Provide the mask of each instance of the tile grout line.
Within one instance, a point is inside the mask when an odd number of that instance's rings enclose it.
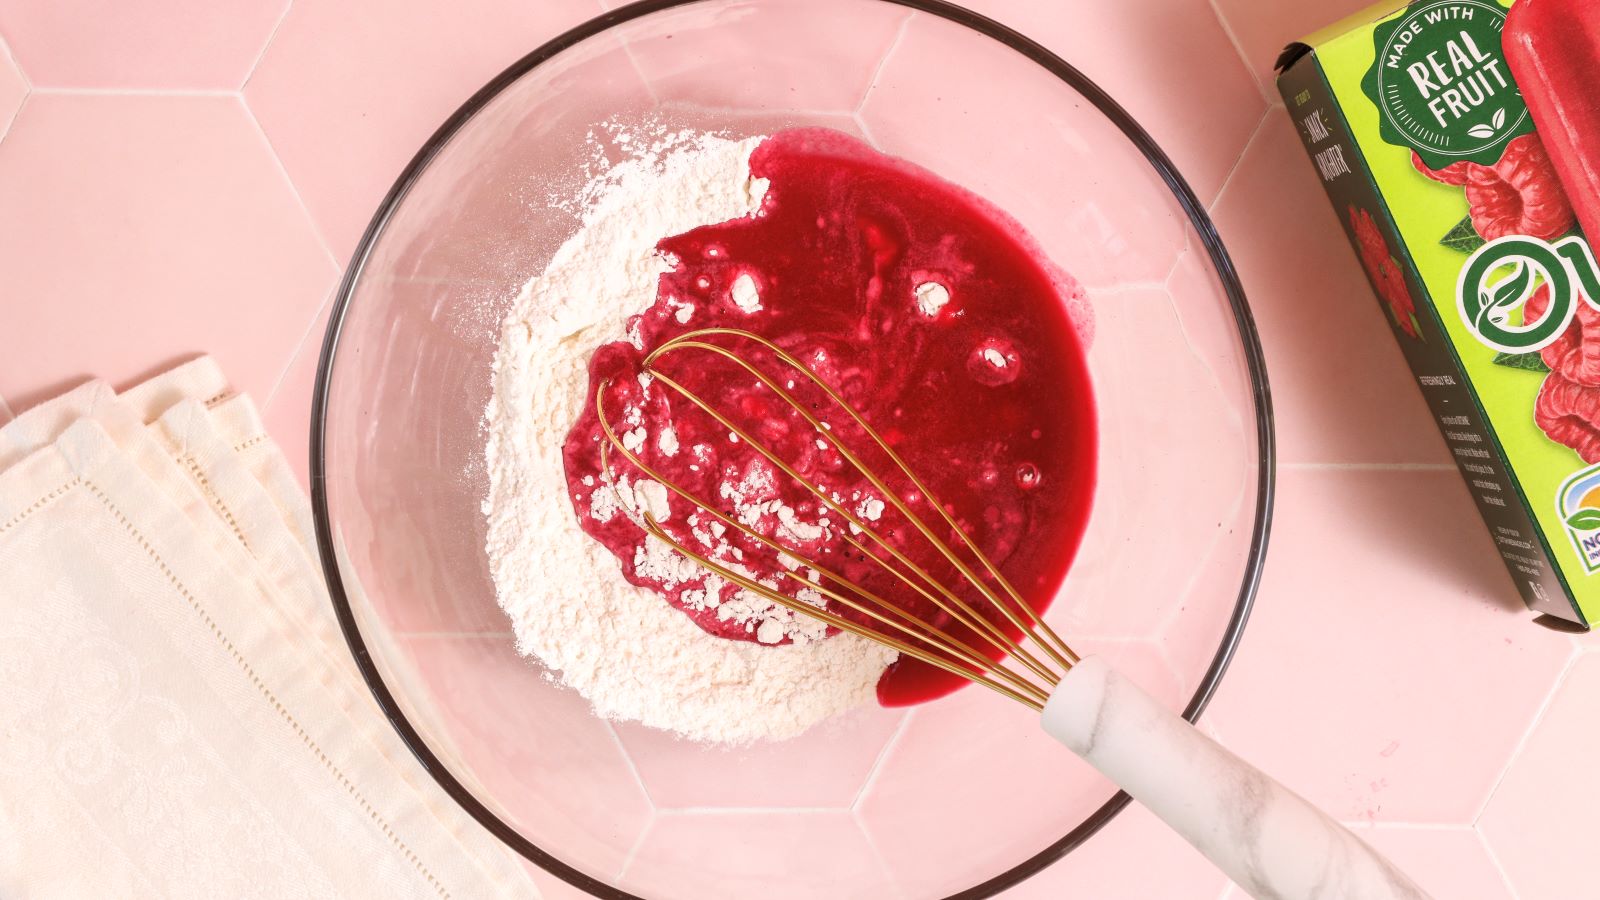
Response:
[[[1271,93],[1259,77],[1255,68],[1236,33],[1230,20],[1217,5],[1217,0],[1208,0],[1208,5],[1217,21],[1234,49],[1239,60],[1246,70],[1262,97],[1270,103],[1273,98]]]
[[[1215,720],[1202,713],[1199,720],[1193,724],[1218,744],[1231,751],[1224,733],[1216,727]],[[1210,711],[1209,703],[1206,712]],[[1217,689],[1221,689],[1220,683]]]
[[[1179,249],[1166,275],[1162,280],[1163,289],[1167,291],[1170,295],[1171,283],[1185,259],[1194,251],[1193,242],[1194,229],[1186,226],[1183,231],[1184,235],[1183,247]],[[1241,151],[1241,160],[1243,155]]]
[[[0,33],[0,56],[9,61],[22,79],[25,87],[30,91],[34,88],[31,78],[23,68],[5,38]]]
[[[282,12],[268,34],[266,40],[247,71],[239,87],[241,93],[248,87],[251,80],[256,73],[292,10],[294,5],[293,0],[289,0],[285,4]]]
[[[641,830],[617,870],[615,878],[619,884],[623,880],[649,835],[656,825],[657,817],[653,812],[651,818],[647,822],[645,828]]]
[[[260,410],[264,415],[271,407],[284,383],[310,341],[315,339],[316,325],[325,310],[329,307],[338,291],[340,273],[336,273],[334,283],[316,309],[261,404]]]
[[[875,150],[881,153],[883,152],[882,148],[864,119],[857,113],[852,113],[850,118],[853,124],[861,130],[863,136],[868,144]]]
[[[1167,675],[1172,677],[1178,688],[1180,702],[1187,704],[1189,698],[1193,696],[1186,679],[1172,660],[1165,642],[1158,640],[1153,640],[1144,643],[1152,648],[1158,661],[1165,670]],[[1199,729],[1199,719],[1203,717],[1203,711],[1196,721],[1189,723],[1195,728]],[[1169,628],[1172,623],[1168,622],[1163,628]]]
[[[916,12],[912,11],[899,25],[892,40],[878,61],[869,78],[860,100],[851,111],[851,117],[859,117],[869,100],[890,60],[901,45],[911,23],[916,16]]]
[[[602,717],[601,720],[628,768],[651,810],[652,820],[662,811],[652,796],[635,763],[611,720]]]
[[[1251,149],[1263,135],[1268,121],[1275,107],[1269,103],[1263,111],[1260,118],[1245,143],[1238,157],[1218,188],[1215,195],[1206,207],[1206,213],[1214,219],[1216,210],[1221,204],[1233,182],[1242,168],[1243,164]]]
[[[750,112],[735,106],[705,104],[682,100],[670,100],[663,105],[667,109],[691,108],[699,112],[723,113],[737,115]],[[799,116],[819,117],[839,119],[851,118],[851,114],[844,110],[821,107],[786,107],[783,112]]]
[[[162,88],[93,88],[71,87],[36,87],[32,87],[32,93],[43,95],[88,97],[103,96],[184,98],[227,98],[240,96],[240,91],[231,89],[184,89]]]
[[[21,116],[22,112],[29,103],[34,95],[31,87],[23,96],[12,116],[0,123],[0,141],[4,140],[15,123]]]
[[[846,812],[853,826],[864,842],[887,884],[892,887],[897,900],[905,900],[907,895],[903,886],[880,848],[873,832],[853,809]]]
[[[618,36],[617,40],[631,67],[640,81],[652,103],[654,112],[659,113],[662,107],[662,102],[651,80],[646,74],[642,65],[634,53],[630,42]],[[601,15],[608,14],[612,11],[605,0],[596,0],[596,5],[601,9]]]
[[[18,62],[14,54],[4,39],[0,37],[0,57],[9,62],[22,80],[24,92],[11,116],[7,118],[4,122],[0,122],[0,141],[4,140],[28,103],[35,90],[30,78]]]
[[[1113,286],[1098,287],[1091,285],[1084,285],[1085,290],[1095,298],[1120,296],[1130,294],[1166,291],[1167,280],[1160,281],[1133,281],[1123,282]]]
[[[899,744],[917,710],[913,708],[907,712],[898,724],[895,730],[879,752],[856,794],[846,808],[852,815],[856,814],[860,805],[876,782],[886,760],[892,751]]]
[[[652,82],[646,75],[643,68],[629,43],[622,42],[622,51],[628,59],[630,67],[633,69],[646,93],[650,98],[655,111],[659,112],[662,106],[662,102]]]
[[[262,142],[301,210],[319,246],[323,250],[333,267],[336,285],[338,278],[342,276],[344,267],[337,255],[333,252],[320,224],[313,214],[271,140],[246,100],[242,92],[231,92],[230,96],[236,100]]]
[[[1520,894],[1494,849],[1484,834],[1474,825],[1471,829],[1501,879],[1503,884],[1512,900],[1520,900]]]
[[[1211,382],[1222,395],[1227,393],[1221,378],[1207,356],[1195,344],[1173,290],[1173,283],[1182,264],[1194,253],[1192,228],[1186,228],[1184,234],[1184,247],[1179,252],[1162,284],[1161,292],[1165,295],[1166,303],[1190,354],[1204,369]],[[1235,411],[1230,411],[1229,417],[1242,433],[1248,432],[1242,417]],[[1208,254],[1204,264],[1208,268],[1213,268]],[[1190,584],[1199,577],[1196,573]]]
[[[1470,824],[1476,828],[1513,766],[1525,750],[1534,733],[1543,721],[1558,694],[1586,652],[1576,645],[1568,645],[1572,647],[1568,658],[1507,758],[1504,765],[1472,815]]]

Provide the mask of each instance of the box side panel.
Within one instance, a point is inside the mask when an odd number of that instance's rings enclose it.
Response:
[[[1308,54],[1280,75],[1278,83],[1291,117],[1381,305],[1484,520],[1526,604],[1532,610],[1583,625],[1583,619],[1572,600],[1539,529],[1529,513],[1516,480],[1443,323],[1410,254],[1343,111],[1322,70],[1318,53]]]

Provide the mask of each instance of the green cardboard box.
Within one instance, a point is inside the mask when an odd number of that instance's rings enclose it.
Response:
[[[1521,26],[1512,3],[1489,0],[1390,0],[1288,47],[1278,62],[1278,84],[1288,110],[1491,534],[1526,603],[1546,624],[1587,628],[1600,617],[1600,304],[1600,268],[1573,218],[1571,200],[1556,174],[1503,47]]]

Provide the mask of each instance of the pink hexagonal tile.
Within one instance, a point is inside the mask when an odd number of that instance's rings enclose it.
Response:
[[[1450,464],[1450,458],[1388,326],[1287,115],[1280,110],[1271,115],[1245,155],[1213,211],[1241,277],[1259,328],[1269,366],[1282,462],[1386,462]]]
[[[301,339],[279,379],[261,399],[260,406],[264,423],[304,487],[308,487],[309,447],[311,400],[320,353],[332,304],[331,295],[323,304],[311,326]]]
[[[1154,641],[1178,678],[1182,695],[1187,698],[1197,691],[1215,659],[1236,610],[1251,547],[1254,491],[1210,547],[1204,567],[1189,586],[1183,598]],[[1247,639],[1250,633],[1247,627],[1244,633]],[[1224,682],[1233,675],[1224,674]]]
[[[743,807],[748,808],[809,807],[849,807],[858,796],[868,774],[905,715],[904,711],[869,707],[826,721],[796,739],[734,748],[710,746],[683,740],[665,732],[635,724],[619,724],[614,727],[657,808]]]
[[[1273,774],[1340,819],[1456,824],[1468,823],[1494,783],[1572,649],[1565,636],[1532,624],[1455,472],[1287,470],[1281,477],[1272,548],[1261,591],[1245,640],[1208,713],[1235,752],[1266,765]]]
[[[1015,51],[945,20],[919,15],[910,21],[899,44],[887,58],[861,111],[861,117],[880,149],[922,165],[993,202],[1025,226],[1053,259],[1093,289],[1115,287],[1132,281],[1164,282],[1184,245],[1186,222],[1166,187],[1116,128],[1070,87]]]
[[[775,813],[745,812],[658,815],[628,865],[620,886],[639,895],[666,900],[708,900],[760,897],[778,900],[825,897],[841,900],[872,900],[897,896],[873,847],[848,811]]]
[[[784,128],[800,126],[829,128],[865,140],[870,140],[870,136],[861,128],[858,120],[848,113],[796,112],[788,110],[757,111],[664,102],[656,113],[667,128],[685,128],[703,131],[724,132],[739,136],[758,135],[769,135]]]
[[[1110,783],[1041,730],[1037,714],[982,689],[969,687],[951,696],[915,710],[904,732],[893,742],[856,811],[899,886],[911,896],[944,896],[973,886],[1014,867],[1068,834],[1115,793]],[[1179,706],[1176,678],[1152,648],[1144,643],[1082,642],[1073,645],[1082,653],[1100,655],[1171,708]]]
[[[10,54],[5,44],[0,41],[0,139],[3,139],[22,104],[29,90],[28,82]]]
[[[1058,862],[1002,895],[1007,900],[1058,900],[1065,897],[1091,897],[1097,900],[1215,900],[1228,880],[1200,854],[1151,813],[1133,803],[1094,836]]]
[[[398,633],[493,633],[509,631],[509,622],[499,606],[486,568],[484,522],[475,502],[478,495],[465,492],[438,468],[395,468],[373,460],[370,475],[355,474],[372,507],[364,512],[377,526],[359,531],[371,539],[365,547],[345,547],[353,562],[351,569],[365,579],[364,591],[384,627]],[[355,518],[346,507],[335,505],[333,515],[338,527],[349,528]],[[330,466],[329,480],[351,477],[351,473]]]
[[[1355,833],[1385,856],[1432,896],[1454,900],[1512,900],[1515,896],[1510,890],[1478,833],[1467,825],[1446,828],[1390,827],[1357,827]]]
[[[651,817],[651,807],[613,736],[578,694],[551,684],[538,669],[516,654],[509,637],[432,636],[400,638],[401,655],[414,688],[406,697],[414,708],[413,725],[452,762],[452,769],[494,811],[530,841],[577,868],[605,881],[614,878]]]
[[[475,336],[477,328],[491,328],[455,303],[470,307],[478,300],[477,286],[449,282],[364,280],[343,323],[327,430],[327,481],[331,518],[376,614],[388,628],[402,632],[500,631],[509,626],[496,601],[484,553],[486,523],[479,505],[486,485],[480,424],[488,398],[494,340]],[[309,338],[269,409],[268,424],[292,446],[289,430],[304,427],[302,415],[322,337]]]
[[[1237,39],[1242,54],[1263,85],[1271,89],[1274,77],[1273,66],[1278,56],[1287,44],[1300,39],[1347,16],[1373,5],[1372,0],[1323,0],[1313,3],[1276,2],[1266,3],[1255,0],[1214,0],[1225,25]]]
[[[1214,542],[1230,521],[1246,486],[1246,440],[1237,404],[1247,395],[1223,393],[1204,359],[1192,349],[1171,297],[1163,289],[1131,289],[1090,293],[1097,335],[1089,353],[1100,413],[1100,467],[1092,522],[1066,583],[1070,599],[1054,621],[1071,633],[1099,637],[1152,637],[1160,633],[1204,568]],[[1147,453],[1152,434],[1183,435],[1182,464],[1151,465]],[[1149,541],[1128,539],[1130,535],[1159,535],[1159,553]]]
[[[1253,391],[1237,319],[1209,256],[1192,236],[1191,246],[1182,253],[1167,282],[1166,287],[1188,351],[1203,365],[1208,379],[1216,386],[1227,406],[1224,416],[1253,441],[1255,437]]]
[[[1600,744],[1600,718],[1595,715],[1596,697],[1600,697],[1600,655],[1589,653],[1581,656],[1557,687],[1546,711],[1512,762],[1477,823],[1517,893],[1524,900],[1556,900],[1580,895],[1579,885],[1592,885],[1594,880],[1593,851],[1600,838],[1600,784],[1589,775],[1593,748]]]
[[[1198,248],[1191,247],[1181,258],[1167,285],[1189,351],[1200,361],[1223,403],[1202,433],[1214,433],[1225,427],[1235,436],[1237,455],[1216,457],[1199,475],[1213,481],[1232,471],[1240,488],[1233,507],[1216,507],[1217,522],[1204,551],[1203,564],[1194,573],[1156,638],[1182,681],[1184,693],[1192,695],[1209,668],[1234,614],[1250,555],[1259,467],[1257,461],[1257,427],[1251,402],[1252,388],[1240,345],[1237,326],[1208,260]],[[1192,553],[1193,549],[1179,545],[1178,553]]]
[[[92,373],[125,383],[202,351],[218,358],[234,386],[264,398],[277,380],[334,279],[335,268],[261,135],[237,97],[35,95],[0,146],[0,271],[5,271],[8,294],[27,302],[13,304],[7,329],[30,337],[0,355],[0,389],[19,410]]]
[[[509,0],[476,0],[463,4],[369,0],[306,0],[294,4],[246,88],[246,96],[336,254],[346,259],[383,195],[424,140],[467,98],[492,77],[550,37],[599,11],[590,0],[551,0],[534,4]]]
[[[1099,656],[1104,658],[1124,675],[1135,682],[1155,699],[1174,711],[1179,709],[1189,700],[1182,689],[1181,681],[1153,641],[1098,638],[1075,638],[1070,641],[1072,647],[1082,656]]]
[[[1084,72],[1127,108],[1169,153],[1204,203],[1215,197],[1266,110],[1267,101],[1208,3],[1191,0],[1125,0],[1121,2],[1071,5],[1018,3],[1011,0],[979,0],[966,4],[1009,25],[1041,43]]]
[[[242,85],[288,5],[288,0],[251,0],[221,4],[200,0],[106,3],[89,0],[11,0],[0,5],[0,30],[34,83],[42,87],[236,90]]]
[[[886,3],[857,5],[851,12],[848,28],[841,29],[837,18],[804,10],[807,0],[769,0],[763,3],[713,4],[673,10],[629,29],[627,41],[641,73],[662,100],[689,101],[704,105],[746,108],[763,106],[770,97],[781,96],[786,107],[848,113],[858,106],[884,53],[889,50],[910,13],[907,9]],[[714,70],[691,63],[699,59],[717,59]],[[640,38],[671,34],[672,40],[645,40]]]

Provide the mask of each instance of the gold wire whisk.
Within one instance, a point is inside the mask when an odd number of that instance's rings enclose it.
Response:
[[[1019,663],[1025,674],[995,662],[971,644],[915,616],[883,596],[726,515],[644,461],[625,446],[608,420],[604,398],[611,381],[600,384],[595,397],[596,411],[607,440],[601,445],[602,469],[615,490],[617,480],[610,470],[610,451],[615,450],[646,475],[736,532],[799,563],[781,575],[891,629],[895,634],[880,632],[763,584],[684,545],[661,527],[648,510],[641,510],[645,531],[719,577],[791,610],[868,639],[982,685],[1039,711],[1053,688],[1080,658],[1036,613],[921,478],[853,406],[806,364],[761,336],[740,329],[710,328],[685,333],[662,344],[645,358],[642,371],[698,407],[851,525],[839,535],[864,557],[890,573],[899,582],[973,632],[984,644]],[[868,480],[946,561],[1049,659],[1041,659],[962,599],[959,590],[940,582],[856,514],[797,471],[761,441],[680,382],[654,367],[663,356],[690,351],[711,352],[738,365],[803,417],[822,439]],[[789,389],[730,348],[707,340],[717,336],[755,343],[815,385],[860,428],[933,507],[980,565],[981,575],[917,515],[902,498]],[[817,584],[797,573],[800,568],[811,568],[826,581]]]

